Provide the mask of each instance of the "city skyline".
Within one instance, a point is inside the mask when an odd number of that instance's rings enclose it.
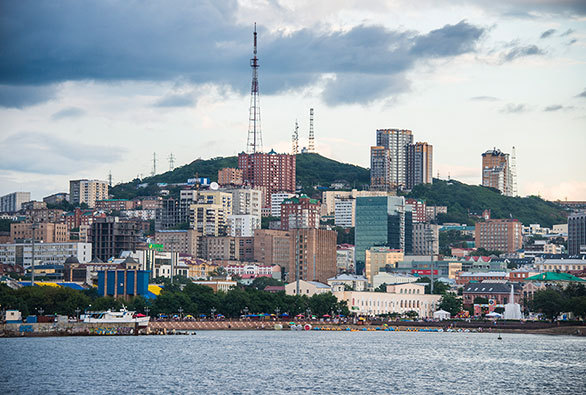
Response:
[[[337,6],[322,2],[300,2],[293,6],[274,4],[263,6],[243,1],[226,5],[185,1],[171,9],[161,2],[142,7],[136,2],[76,5],[71,2],[31,7],[24,3],[6,5],[6,16],[15,23],[3,24],[5,40],[0,75],[0,115],[3,125],[0,141],[0,196],[14,191],[32,191],[32,199],[67,190],[71,178],[106,179],[111,169],[115,183],[151,173],[152,153],[157,151],[159,172],[168,168],[165,158],[173,152],[179,166],[200,157],[231,156],[245,151],[249,107],[251,42],[254,21],[259,25],[259,80],[264,150],[289,153],[295,120],[300,120],[300,146],[307,145],[309,108],[315,108],[316,152],[333,159],[368,167],[372,141],[378,128],[405,128],[434,146],[434,174],[476,185],[481,183],[481,154],[494,147],[508,153],[516,146],[519,195],[538,194],[549,199],[586,200],[586,166],[581,156],[586,143],[586,86],[582,85],[586,66],[586,9],[581,2],[524,1],[481,4],[426,2],[416,8],[401,0],[385,3],[346,2]]]

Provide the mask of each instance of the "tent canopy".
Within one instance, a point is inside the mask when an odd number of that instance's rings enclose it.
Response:
[[[586,282],[586,280],[580,278],[567,273],[545,272],[546,273],[541,273],[537,275],[533,276],[527,278],[526,281],[534,281],[545,282],[549,281],[572,282]]]

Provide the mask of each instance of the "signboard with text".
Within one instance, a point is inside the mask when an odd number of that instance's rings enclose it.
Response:
[[[149,244],[148,247],[149,249],[153,249],[159,251],[163,251],[164,247],[164,245],[162,244]]]

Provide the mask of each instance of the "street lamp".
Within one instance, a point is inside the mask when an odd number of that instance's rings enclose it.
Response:
[[[150,309],[147,307],[145,307],[144,310],[147,316],[149,315],[149,313]]]
[[[80,311],[81,311],[79,307],[78,307],[75,309],[77,321],[79,321],[79,315]]]
[[[275,310],[277,321],[279,318],[280,309],[278,306]]]
[[[249,311],[248,307],[245,307],[244,310],[244,316],[245,320],[247,315],[248,315],[248,311]]]
[[[209,310],[211,311],[211,316],[212,320],[215,320],[215,315],[216,309],[217,308],[213,307]]]
[[[40,309],[37,309],[40,316],[42,316],[44,312],[44,309],[42,308],[38,308]]]
[[[183,309],[181,308],[183,307],[179,307],[178,309],[179,315],[180,321],[182,317],[182,315]]]
[[[307,319],[311,319],[311,309],[308,308],[306,311],[306,315]]]

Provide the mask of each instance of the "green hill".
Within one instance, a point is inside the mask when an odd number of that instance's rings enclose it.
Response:
[[[512,197],[504,196],[497,190],[480,186],[473,186],[453,180],[449,181],[434,179],[432,184],[424,184],[416,186],[407,196],[426,200],[428,205],[439,205],[448,207],[448,214],[440,216],[439,220],[443,222],[473,223],[475,218],[469,218],[469,213],[481,213],[485,209],[491,209],[491,218],[516,218],[526,225],[536,223],[550,228],[553,224],[567,223],[566,212],[558,205],[535,196],[523,197]]]
[[[227,167],[237,167],[237,156],[230,157],[219,157],[206,160],[199,159],[170,171],[140,180],[136,179],[129,183],[119,184],[111,188],[111,194],[116,198],[132,198],[138,196],[156,195],[158,191],[157,183],[183,183],[190,178],[194,178],[196,174],[200,177],[205,177],[213,181],[217,181],[218,170]],[[318,154],[298,154],[296,158],[297,183],[303,186],[305,191],[315,185],[329,186],[333,182],[339,180],[345,180],[353,187],[359,188],[363,185],[368,185],[370,181],[369,170],[358,166],[342,163],[322,156]],[[139,188],[138,185],[148,183],[147,187]]]

